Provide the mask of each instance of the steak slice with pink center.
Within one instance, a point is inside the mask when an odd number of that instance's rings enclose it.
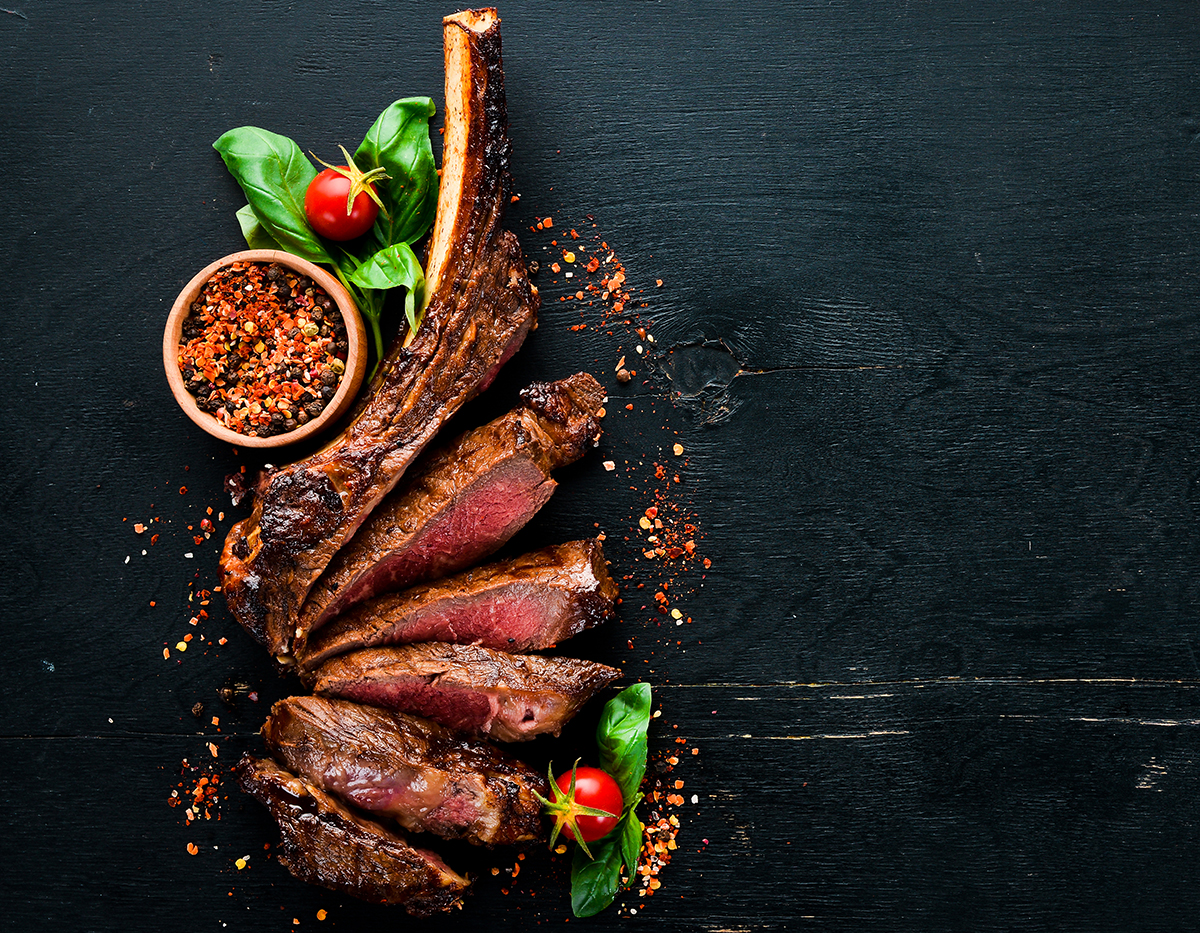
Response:
[[[501,741],[524,741],[544,733],[559,735],[562,728],[597,691],[622,675],[619,670],[602,664],[571,658],[514,655],[476,645],[423,643],[396,647],[368,648],[337,657],[318,668],[313,691],[320,695],[345,698],[382,707],[421,715],[463,732],[486,735]]]
[[[302,676],[335,655],[366,647],[432,641],[474,644],[511,652],[544,650],[611,617],[618,589],[608,572],[599,539],[586,539],[547,548],[393,594],[381,595],[356,606],[315,633],[296,657]]]
[[[261,731],[270,750],[290,771],[365,811],[393,818],[406,829],[488,845],[521,843],[545,837],[540,804],[533,791],[546,795],[546,778],[488,743],[465,737],[425,719],[343,700],[309,696],[295,696],[276,703]]]
[[[459,906],[469,881],[448,867],[437,853],[409,845],[405,838],[375,821],[358,815],[315,785],[280,768],[274,762],[245,755],[235,768],[240,788],[266,806],[278,824],[281,836],[275,858],[297,878],[372,902],[403,905],[413,916],[427,916]]]
[[[462,570],[496,551],[530,520],[551,496],[556,485],[549,472],[576,460],[601,436],[597,415],[604,398],[604,388],[589,374],[579,373],[557,382],[533,384],[523,391],[520,407],[483,426],[461,435],[420,462],[393,494],[384,500],[313,586],[301,611],[301,631],[309,634],[352,606],[380,593],[397,590]]]

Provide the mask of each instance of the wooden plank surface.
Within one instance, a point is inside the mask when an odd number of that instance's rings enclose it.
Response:
[[[611,389],[602,448],[561,474],[559,493],[508,549],[513,553],[601,530],[623,590],[621,621],[566,647],[652,683],[662,712],[651,734],[654,778],[680,790],[678,850],[653,898],[630,896],[587,924],[598,931],[651,923],[664,930],[1179,930],[1195,926],[1200,673],[1197,657],[1200,328],[1200,21],[1189,4],[764,4],[541,4],[501,9],[518,192],[509,222],[542,270],[540,330],[460,423],[479,422],[509,407],[523,385],[587,368]],[[216,550],[238,511],[220,490],[225,473],[263,462],[202,436],[173,405],[158,360],[162,324],[178,289],[209,260],[238,248],[239,193],[210,144],[225,129],[254,123],[291,136],[320,155],[357,141],[383,106],[411,93],[441,98],[440,7],[426,3],[79,4],[60,1],[0,10],[8,262],[3,263],[6,505],[0,514],[6,688],[0,692],[5,929],[119,930],[358,929],[406,922],[403,915],[299,884],[267,857],[276,834],[263,810],[228,785],[205,819],[190,824],[172,800],[252,748],[269,703],[294,691],[214,599],[196,627],[197,591],[216,583]],[[455,848],[452,856],[478,876],[465,910],[421,929],[525,930],[569,921],[564,860]],[[637,297],[627,319],[572,299],[580,281],[549,270],[574,227],[580,252],[622,262]],[[656,503],[697,527],[697,549],[713,566],[646,559],[638,517]],[[537,765],[587,752],[593,708],[563,738],[521,750]],[[622,355],[639,374],[626,386],[612,375]],[[663,584],[682,624],[654,609]],[[218,533],[192,539],[211,506]]]

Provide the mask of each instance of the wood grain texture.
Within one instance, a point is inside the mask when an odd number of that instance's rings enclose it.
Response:
[[[663,711],[650,736],[655,760],[682,749],[679,849],[656,896],[588,921],[598,931],[651,922],[664,930],[1172,931],[1195,926],[1200,733],[1200,531],[1200,255],[1200,22],[1188,4],[763,4],[549,4],[501,8],[517,191],[509,221],[541,268],[542,325],[500,379],[456,424],[480,423],[508,409],[526,383],[589,369],[611,390],[602,449],[559,474],[560,490],[506,554],[603,532],[624,596],[619,623],[580,636],[569,649],[652,682]],[[60,1],[0,11],[0,142],[10,194],[0,204],[9,260],[2,265],[6,506],[0,513],[5,689],[0,692],[3,929],[290,931],[319,925],[354,930],[394,924],[398,915],[299,884],[265,856],[276,835],[265,812],[230,787],[217,818],[189,826],[168,801],[184,758],[212,772],[250,748],[271,701],[294,691],[214,600],[196,627],[189,594],[216,581],[216,550],[237,511],[219,491],[226,472],[263,462],[205,437],[174,408],[157,358],[162,325],[176,292],[199,267],[241,245],[233,213],[243,202],[210,142],[233,125],[265,125],[323,156],[354,145],[384,105],[411,93],[441,98],[440,18],[451,9],[420,2],[87,6]],[[479,877],[465,911],[424,929],[526,930],[567,920],[564,861],[531,851],[514,880],[512,853],[453,850],[450,859]],[[655,344],[567,298],[579,283],[548,271],[571,226],[612,246],[644,302]],[[669,575],[644,558],[636,519],[654,500],[654,462],[671,463],[670,499],[694,516],[711,571],[680,574],[669,591],[690,624],[657,614],[651,595]],[[533,743],[526,756],[539,767],[587,752],[593,709],[557,743]],[[207,507],[226,514],[209,541],[192,540]],[[640,372],[627,386],[611,376],[623,354]]]

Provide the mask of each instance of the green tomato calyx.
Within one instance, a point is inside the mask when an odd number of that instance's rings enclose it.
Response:
[[[552,768],[552,764],[548,765],[548,778],[553,800],[548,800],[533,790],[534,795],[543,806],[543,813],[553,817],[555,822],[550,838],[549,847],[553,848],[558,837],[564,827],[568,827],[572,835],[584,853],[590,858],[594,858],[589,850],[577,823],[577,817],[586,816],[616,818],[620,815],[596,808],[584,806],[575,799],[576,783],[576,774],[579,762],[578,758],[572,767],[570,787],[564,796],[555,779]]]
[[[378,194],[372,186],[373,182],[390,178],[383,166],[377,167],[364,173],[357,166],[344,146],[338,145],[346,161],[346,166],[336,166],[324,161],[312,153],[314,159],[324,166],[347,178],[351,183],[347,198],[346,215],[351,216],[353,209],[353,205],[358,195],[365,192],[376,204],[384,214],[388,216],[386,208]]]

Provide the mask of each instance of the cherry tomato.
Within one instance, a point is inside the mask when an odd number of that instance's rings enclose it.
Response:
[[[305,212],[309,223],[317,233],[331,240],[344,241],[359,237],[372,227],[380,208],[365,191],[360,192],[354,200],[351,212],[347,215],[347,202],[352,180],[343,173],[351,171],[346,165],[322,170],[308,186],[305,197]]]
[[[564,831],[575,839],[575,825],[585,842],[595,841],[605,836],[616,827],[623,808],[623,799],[621,791],[615,780],[603,770],[586,766],[580,766],[575,769],[575,782],[574,803],[579,806],[593,808],[616,814],[611,817],[576,814],[573,819],[564,821]],[[556,800],[569,802],[572,771],[567,771],[556,778],[557,789]]]

